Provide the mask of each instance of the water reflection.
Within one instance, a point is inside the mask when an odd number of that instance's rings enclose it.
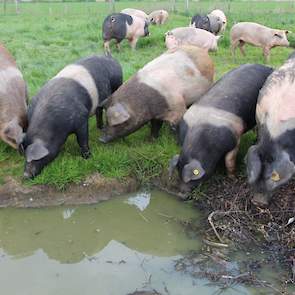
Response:
[[[189,205],[185,205],[176,199],[163,193],[153,192],[149,203],[143,212],[139,207],[127,203],[129,197],[116,199],[93,206],[70,207],[63,207],[43,209],[0,209],[0,247],[8,254],[16,258],[32,255],[36,250],[41,249],[51,258],[63,263],[75,263],[87,256],[97,253],[107,245],[111,240],[115,240],[141,252],[161,256],[173,256],[190,250],[199,248],[199,241],[188,237],[179,221],[183,221],[198,217],[197,211]]]

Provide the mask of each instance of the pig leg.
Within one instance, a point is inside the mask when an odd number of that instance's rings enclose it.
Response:
[[[88,140],[88,119],[86,119],[85,123],[78,129],[76,131],[76,135],[79,146],[80,146],[81,156],[85,159],[89,158],[91,154],[89,149]]]
[[[234,177],[234,174],[236,166],[236,158],[239,150],[240,140],[238,140],[237,144],[234,149],[227,153],[225,157],[225,164],[227,171],[228,176],[232,178]]]
[[[110,41],[105,41],[104,44],[104,50],[106,54],[110,54],[111,53],[110,48]]]
[[[265,61],[265,62],[269,62],[270,56],[270,49],[268,48],[263,48],[263,53]]]
[[[162,126],[163,122],[162,120],[152,119],[151,122],[151,136],[154,138],[158,138],[159,136],[159,132]]]
[[[232,40],[231,45],[231,52],[233,57],[235,57],[235,55],[236,49],[240,42],[238,41],[240,40],[234,40],[236,41]]]
[[[97,107],[96,112],[96,121],[97,129],[102,129],[103,127],[103,107]]]
[[[116,47],[119,52],[121,51],[120,42],[121,41],[116,40]]]
[[[244,57],[246,55],[244,50],[245,42],[241,40],[240,39],[239,45],[238,45],[241,53]]]
[[[139,38],[133,37],[135,38],[129,39],[129,41],[130,45],[133,50],[135,50],[138,39]]]

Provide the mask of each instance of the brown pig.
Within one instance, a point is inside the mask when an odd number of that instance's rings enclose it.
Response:
[[[287,39],[287,35],[289,31],[283,30],[273,29],[256,23],[248,22],[241,22],[234,25],[231,30],[230,34],[231,38],[231,42],[232,54],[235,55],[235,51],[238,46],[243,55],[245,55],[244,49],[244,45],[247,43],[257,47],[261,47],[263,50],[263,54],[266,61],[269,61],[270,52],[271,48],[279,46],[289,46],[289,43]]]
[[[160,25],[164,24],[168,20],[169,14],[166,10],[158,10],[151,12],[149,15],[149,22],[152,24]]]
[[[167,32],[165,35],[165,43],[167,48],[170,49],[183,45],[194,45],[209,51],[215,51],[219,48],[217,43],[220,37],[213,34],[205,30],[197,28],[191,27],[179,27]]]
[[[0,44],[0,138],[5,142],[14,148],[17,149],[23,138],[23,131],[27,126],[27,93],[26,84],[23,78],[22,74],[18,68],[14,59],[3,45]]]
[[[101,138],[101,142],[108,142],[120,137],[123,137],[135,131],[147,123],[151,121],[151,130],[152,136],[157,137],[163,121],[169,122],[170,124],[175,125],[179,122],[186,110],[186,108],[199,99],[209,88],[213,82],[214,70],[213,62],[206,51],[195,46],[182,46],[173,50],[169,50],[147,64],[107,99],[104,105],[106,109],[107,125]]]

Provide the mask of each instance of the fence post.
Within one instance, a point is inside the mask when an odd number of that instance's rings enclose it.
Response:
[[[189,15],[189,0],[185,0],[185,11],[186,15]]]
[[[176,11],[176,0],[171,0],[171,11],[174,12]]]
[[[6,16],[6,0],[4,0],[3,3],[4,16],[5,14]]]
[[[110,5],[110,9],[113,14],[115,11],[115,0],[109,0]]]

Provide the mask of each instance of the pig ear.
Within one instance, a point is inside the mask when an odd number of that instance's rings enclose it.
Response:
[[[258,178],[261,173],[262,166],[261,161],[259,154],[257,150],[258,149],[256,145],[250,147],[246,156],[247,171],[248,179],[249,184],[252,184],[256,182]]]
[[[32,144],[28,146],[25,152],[27,162],[30,162],[42,159],[43,158],[49,154],[49,152],[48,150],[41,141],[37,141]]]
[[[185,183],[187,183],[191,181],[192,180],[198,180],[202,178],[205,174],[205,171],[202,166],[200,162],[196,160],[192,160],[190,163],[185,165],[182,172],[182,178]]]
[[[170,160],[168,172],[170,178],[172,176],[173,172],[176,167],[179,160],[180,155],[179,157],[179,155],[176,155]]]
[[[5,136],[9,139],[14,141],[18,147],[23,140],[24,136],[24,135],[22,127],[18,124],[17,120],[13,119],[13,120],[9,122],[3,132]]]
[[[112,106],[108,108],[106,113],[107,115],[107,119],[110,126],[113,126],[121,124],[127,121],[130,117],[129,113],[127,111],[124,106],[120,103],[117,103]]]

